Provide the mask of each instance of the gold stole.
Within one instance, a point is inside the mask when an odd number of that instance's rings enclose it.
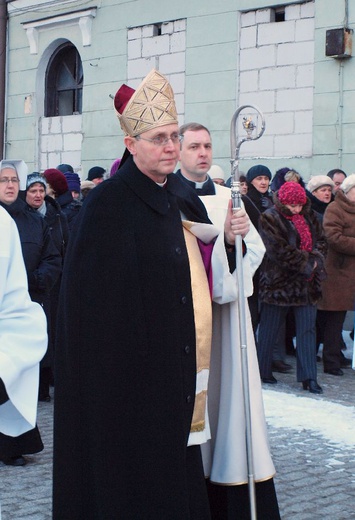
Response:
[[[208,281],[206,272],[196,237],[188,230],[191,224],[187,221],[183,221],[183,230],[189,259],[194,317],[195,325],[196,345],[197,385],[199,378],[199,374],[203,370],[209,370],[212,334],[212,305]],[[205,427],[205,419],[207,392],[207,387],[202,389],[197,387],[191,428],[191,432],[196,432],[203,431]]]

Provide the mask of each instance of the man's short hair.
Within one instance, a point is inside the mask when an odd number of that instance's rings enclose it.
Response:
[[[207,131],[210,136],[210,131],[203,125],[199,123],[193,122],[185,124],[181,126],[180,125],[179,134],[182,138],[183,137],[185,132],[188,131],[198,131],[203,130]]]
[[[343,170],[339,169],[331,169],[327,174],[327,176],[333,180],[334,176],[334,175],[339,173],[345,175],[343,176],[347,177],[346,173]]]

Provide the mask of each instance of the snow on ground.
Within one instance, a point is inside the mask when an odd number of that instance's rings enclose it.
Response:
[[[355,447],[355,406],[346,406],[328,401],[309,398],[304,396],[300,397],[292,394],[264,389],[263,396],[267,423],[274,427],[280,427],[298,430],[310,430],[335,443],[343,446]]]
[[[355,406],[347,406],[329,401],[323,398],[319,399],[315,399],[303,396],[302,397],[287,393],[267,389],[263,389],[263,398],[264,402],[266,419],[269,424],[274,427],[282,427],[297,430],[310,430],[322,436],[326,439],[337,444],[345,445],[351,447],[355,447]],[[349,336],[349,331],[343,331],[343,337],[347,346],[346,357],[355,359],[353,355],[354,347],[354,343]]]

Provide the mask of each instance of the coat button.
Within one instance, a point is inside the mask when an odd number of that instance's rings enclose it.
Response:
[[[176,247],[176,249],[175,250],[177,255],[181,255],[181,248],[180,247]]]
[[[191,395],[189,395],[186,397],[186,401],[189,405],[192,401],[192,399]]]
[[[189,345],[186,345],[184,349],[185,353],[188,354],[190,353],[190,349]]]
[[[181,302],[182,304],[186,304],[187,302],[187,297],[186,296],[182,296],[181,298]]]

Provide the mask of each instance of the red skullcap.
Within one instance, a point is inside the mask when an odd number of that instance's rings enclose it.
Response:
[[[307,199],[305,190],[301,185],[296,182],[285,182],[277,192],[279,201],[284,205],[300,204],[302,205],[306,204]]]
[[[117,92],[114,99],[114,106],[116,110],[119,114],[122,114],[127,104],[135,92],[135,90],[125,84],[123,84]]]

